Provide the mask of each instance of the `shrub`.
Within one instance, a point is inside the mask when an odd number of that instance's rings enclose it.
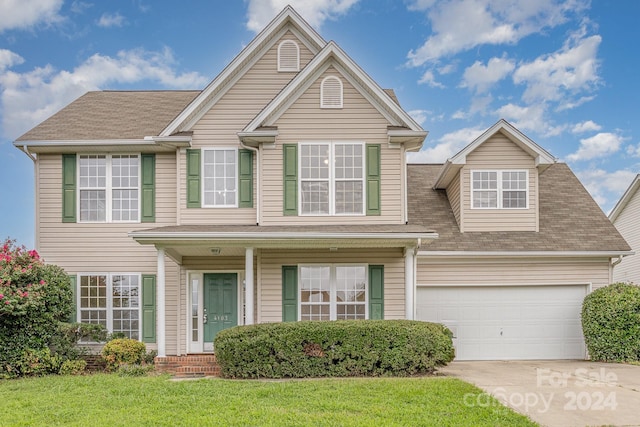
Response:
[[[106,362],[107,370],[115,370],[122,365],[127,364],[140,364],[144,361],[146,354],[146,349],[145,344],[136,340],[127,338],[119,338],[107,342],[103,348],[102,355]]]
[[[18,357],[14,361],[9,367],[10,370],[4,376],[8,378],[15,376],[41,376],[51,374],[58,374],[62,361],[61,357],[53,353],[47,348],[42,349],[27,349]]]
[[[64,323],[60,322],[58,326],[58,332],[51,338],[50,348],[66,360],[77,360],[88,352],[86,349],[78,345],[78,341],[104,342],[107,341],[108,331],[104,326],[99,324],[79,323]]]
[[[154,371],[155,367],[154,365],[140,364],[123,364],[118,367],[117,370],[118,375],[122,377],[133,377],[144,376]]]
[[[59,373],[61,375],[78,375],[84,373],[87,365],[87,361],[80,359],[76,360],[67,360],[63,362],[60,368]]]
[[[640,361],[640,287],[629,283],[616,283],[606,287],[598,289],[585,297],[582,308],[582,325],[586,343],[590,356],[593,360],[606,361]]]
[[[239,326],[221,331],[215,338],[216,359],[220,365],[222,376],[233,378],[253,378],[378,376],[403,376],[430,373],[438,366],[445,365],[453,359],[454,353],[450,331],[442,325],[418,321],[396,320],[360,320],[356,321],[308,321]]]
[[[38,366],[40,362],[34,362],[33,357],[44,354],[58,330],[58,323],[67,319],[72,309],[72,296],[69,279],[65,272],[57,266],[44,264],[36,251],[16,246],[13,241],[8,240],[0,244],[0,377],[13,377],[23,375],[31,375],[42,370],[37,367],[31,370],[30,365]]]

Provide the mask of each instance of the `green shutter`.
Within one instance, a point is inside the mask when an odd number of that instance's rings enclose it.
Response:
[[[197,149],[187,149],[187,208],[197,208],[201,207],[201,203],[200,199],[201,195],[200,186],[200,170],[201,164],[200,162],[201,150]]]
[[[297,155],[297,144],[283,144],[283,215],[297,215],[298,206],[297,197],[298,193],[297,184],[297,164],[298,160]]]
[[[69,323],[73,323],[77,322],[77,275],[69,275],[70,285],[72,297],[72,302],[71,311],[69,317]]]
[[[239,208],[253,208],[253,154],[251,150],[245,149],[240,149],[238,156],[238,171],[239,175],[238,179],[239,189]]]
[[[367,206],[366,213],[368,215],[381,215],[380,186],[380,156],[381,148],[380,144],[368,144],[366,147],[366,159],[367,171],[366,202]]]
[[[62,223],[76,223],[76,154],[64,154],[62,157],[62,179],[63,183],[62,196]]]
[[[141,222],[155,222],[155,154],[141,154],[141,161],[142,192],[141,196]]]
[[[384,319],[384,265],[369,265],[369,319]]]
[[[285,322],[298,320],[297,311],[298,303],[297,280],[297,266],[282,266],[282,321]]]
[[[142,275],[142,332],[141,337],[143,342],[150,343],[156,343],[156,275]]]

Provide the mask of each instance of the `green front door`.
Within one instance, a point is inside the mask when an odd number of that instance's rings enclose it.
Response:
[[[217,273],[213,274],[204,274],[204,306],[204,343],[212,343],[217,333],[224,329],[238,325],[237,275],[234,273]]]

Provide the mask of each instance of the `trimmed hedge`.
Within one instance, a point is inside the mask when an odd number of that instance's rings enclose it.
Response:
[[[117,370],[121,365],[137,364],[141,364],[145,361],[146,351],[146,347],[144,343],[133,339],[125,338],[121,338],[117,339],[114,339],[106,343],[102,350],[102,355],[106,363],[107,370],[112,371]]]
[[[585,297],[582,308],[582,326],[588,351],[592,360],[616,362],[640,361],[640,287],[629,283],[616,283],[606,287],[598,289]]]
[[[454,358],[451,332],[441,324],[403,320],[354,320],[350,321],[310,321],[275,323],[235,327],[221,331],[215,338],[216,359],[221,368],[221,376],[229,378],[293,378],[316,377],[385,376],[403,376],[430,373],[438,366],[445,365]]]

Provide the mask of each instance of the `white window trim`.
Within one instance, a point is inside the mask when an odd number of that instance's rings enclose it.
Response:
[[[302,150],[299,148],[297,163],[298,161],[298,211],[300,216],[318,217],[335,216],[364,216],[366,204],[366,160],[365,143],[362,141],[307,141],[303,142],[299,142],[299,146],[310,145],[325,145],[329,147],[329,206],[329,213],[325,214],[303,213],[302,208],[302,161],[301,163]],[[362,177],[360,180],[362,183],[362,211],[357,213],[345,213],[335,214],[335,185],[336,181],[335,176],[335,149],[335,145],[360,145],[362,148]],[[338,181],[358,181],[358,179],[342,179]],[[318,179],[309,179],[309,181],[325,181]]]
[[[118,272],[111,273],[99,272],[90,272],[86,273],[77,273],[76,294],[76,322],[82,322],[81,317],[82,311],[92,310],[96,308],[87,308],[83,309],[81,305],[81,278],[89,276],[106,276],[107,280],[107,305],[105,309],[107,316],[107,328],[109,333],[113,333],[113,309],[112,280],[113,276],[123,275],[134,276],[138,277],[138,286],[139,290],[138,301],[138,334],[139,336],[138,341],[142,341],[142,303],[143,299],[142,278],[142,273]]]
[[[339,109],[343,108],[344,98],[344,86],[341,79],[338,76],[332,75],[324,77],[320,85],[320,109]],[[324,102],[324,88],[325,82],[330,79],[334,79],[339,83],[340,93],[340,100],[339,105],[326,105]]]
[[[141,162],[141,153],[78,153],[76,157],[76,181],[77,185],[76,204],[77,208],[76,217],[78,223],[97,223],[101,224],[108,223],[141,223],[141,183],[142,179]],[[113,220],[112,209],[113,190],[112,181],[112,156],[137,156],[138,160],[138,184],[137,188],[138,192],[138,220]],[[89,189],[80,186],[80,158],[83,156],[100,156],[104,155],[107,161],[106,168],[105,204],[105,221],[90,221],[81,219],[81,198],[80,196],[81,190]]]
[[[278,72],[298,72],[300,69],[300,49],[298,44],[295,40],[287,39],[289,40],[284,40],[279,43],[277,52]],[[295,45],[296,53],[296,64],[295,68],[289,67],[284,67],[281,63],[281,49],[284,44],[289,44],[292,43]]]
[[[301,269],[305,267],[330,267],[330,299],[329,303],[330,307],[330,320],[332,321],[337,320],[337,292],[336,267],[364,267],[365,273],[365,302],[363,303],[365,307],[365,319],[369,319],[369,265],[360,263],[306,263],[298,265],[298,282],[297,286],[298,290],[297,299],[297,320],[301,322],[302,316],[302,303],[301,299],[302,293],[302,286],[300,285]]]
[[[205,147],[201,149],[202,153],[201,158],[201,192],[202,208],[212,209],[211,208],[217,209],[238,208],[239,188],[239,184],[238,180],[239,170],[238,147],[228,146],[221,146],[219,147]],[[236,171],[234,179],[235,179],[235,186],[236,190],[235,195],[235,202],[231,205],[209,205],[205,203],[205,187],[204,183],[205,175],[204,169],[205,159],[205,151],[227,151],[232,149],[235,153],[235,165]]]
[[[525,210],[529,209],[529,188],[530,184],[529,179],[529,170],[525,169],[475,169],[470,171],[470,185],[471,201],[470,208],[476,210],[505,210],[509,211],[514,210]],[[503,181],[502,174],[505,172],[524,172],[526,184],[524,191],[525,191],[525,207],[503,207]],[[475,195],[475,191],[495,191],[493,190],[474,190],[473,186],[474,180],[474,172],[496,172],[497,186],[496,190],[497,192],[497,207],[474,207]],[[520,192],[524,190],[516,190]]]

